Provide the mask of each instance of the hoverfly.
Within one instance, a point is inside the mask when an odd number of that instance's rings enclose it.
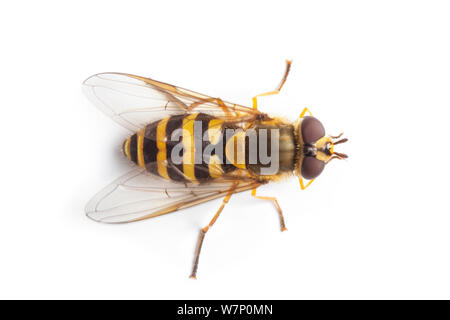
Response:
[[[231,196],[235,193],[250,190],[253,197],[273,202],[279,214],[281,231],[286,230],[283,214],[276,198],[256,195],[256,189],[262,185],[295,175],[299,178],[301,190],[307,188],[330,160],[348,158],[345,154],[336,152],[333,146],[348,141],[337,136],[326,135],[323,125],[305,108],[294,123],[278,117],[273,117],[258,110],[258,97],[278,94],[286,81],[292,61],[287,61],[286,70],[277,90],[254,96],[252,108],[231,103],[148,78],[122,73],[103,73],[92,76],[83,83],[84,90],[89,99],[116,122],[130,130],[131,134],[122,144],[123,154],[136,165],[134,169],[116,180],[94,196],[86,206],[86,215],[96,221],[110,223],[121,223],[137,221],[155,217],[215,199],[223,197],[223,202],[209,224],[200,230],[196,248],[191,278],[196,278],[200,253],[205,235],[214,224]],[[266,160],[268,154],[277,159],[269,164]],[[261,156],[261,147],[265,145],[266,158]],[[303,178],[310,181],[305,185]]]

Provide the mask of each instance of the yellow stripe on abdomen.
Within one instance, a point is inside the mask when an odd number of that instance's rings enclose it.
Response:
[[[222,129],[224,121],[220,119],[213,119],[209,121],[208,128],[208,134],[209,140],[211,144],[218,144],[220,139],[222,135]]]
[[[158,151],[157,154],[157,169],[160,176],[170,180],[167,169],[167,162],[166,139],[167,141],[166,134],[166,129],[167,123],[170,117],[168,117],[163,119],[158,123],[156,133],[156,143]]]
[[[195,153],[194,130],[194,126],[195,120],[198,114],[199,113],[194,113],[187,116],[183,119],[183,145],[184,149],[183,158],[183,172],[186,178],[192,181],[196,181],[195,170]]]
[[[232,163],[236,167],[242,169],[246,169],[245,157],[246,141],[246,135],[245,131],[237,131],[227,142],[225,148],[225,154],[228,161]]]
[[[213,178],[218,178],[222,176],[223,174],[223,170],[220,159],[217,155],[212,155],[210,158],[208,166],[209,173],[212,179]]]
[[[145,164],[144,160],[143,149],[144,140],[145,128],[142,128],[137,134],[137,155],[138,165],[145,168]]]
[[[126,157],[130,160],[131,160],[130,151],[130,139],[132,138],[128,138],[127,140],[126,138],[125,144],[123,150]]]

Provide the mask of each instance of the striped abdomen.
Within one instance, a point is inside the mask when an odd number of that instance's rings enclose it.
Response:
[[[203,181],[213,178],[221,177],[223,173],[238,169],[249,170],[257,176],[262,175],[276,175],[294,171],[295,144],[292,124],[257,122],[250,128],[244,131],[230,124],[206,114],[200,113],[193,113],[184,115],[176,115],[151,123],[125,141],[123,145],[123,152],[132,161],[150,172],[170,180],[179,181]]]
[[[229,164],[223,164],[225,145],[226,141],[220,137],[224,129],[223,121],[202,113],[193,113],[191,114],[171,116],[149,124],[126,140],[123,144],[123,152],[128,158],[139,166],[144,168],[148,171],[170,180],[179,181],[202,181],[219,177],[234,167]],[[213,151],[209,152],[210,156],[205,156],[202,152],[206,147]]]

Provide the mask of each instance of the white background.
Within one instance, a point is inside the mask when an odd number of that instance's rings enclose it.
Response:
[[[450,7],[447,1],[126,1],[14,1],[0,5],[1,51],[1,151],[0,298],[277,298],[450,298],[450,246],[448,117],[450,104]],[[95,223],[84,216],[84,205],[95,192],[131,168],[118,151],[127,132],[94,108],[81,93],[81,82],[92,74],[111,70],[143,75],[249,106],[253,95],[274,89],[283,73],[286,59],[294,59],[290,76],[281,94],[260,100],[260,110],[296,119],[306,105],[333,135],[344,131],[350,142],[338,149],[349,154],[349,161],[333,161],[307,191],[300,191],[297,179],[261,188],[260,193],[277,196],[284,211],[289,232],[280,233],[277,214],[270,203],[250,198],[249,192],[235,195],[205,239],[197,281],[188,279],[199,229],[207,224],[220,204],[220,200],[144,222],[114,226]]]

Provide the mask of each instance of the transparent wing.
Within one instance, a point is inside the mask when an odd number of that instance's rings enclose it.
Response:
[[[243,106],[227,102],[188,90],[147,78],[123,73],[102,73],[89,77],[83,84],[83,89],[88,98],[99,108],[116,122],[134,132],[151,122],[164,118],[170,115],[198,112],[206,113],[228,121],[242,122],[255,120],[261,113],[256,110]]]
[[[108,223],[122,223],[143,220],[172,212],[224,196],[232,189],[236,192],[240,192],[258,187],[262,184],[252,179],[244,179],[240,177],[226,177],[219,179],[215,179],[207,183],[196,184],[192,183],[176,183],[151,174],[142,169],[138,168],[122,176],[102,190],[90,200],[86,207],[86,215],[96,221]]]

